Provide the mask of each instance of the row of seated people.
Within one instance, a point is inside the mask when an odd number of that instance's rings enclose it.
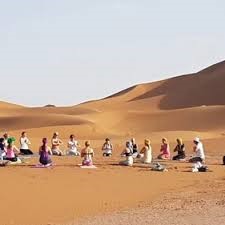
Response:
[[[4,134],[3,138],[0,139],[1,160],[8,160],[12,162],[20,163],[21,161],[18,155],[21,154],[34,154],[29,148],[30,142],[27,136],[26,132],[23,132],[20,139],[21,147],[19,151],[14,144],[16,138],[8,137],[8,134]],[[120,155],[126,159],[120,162],[121,165],[132,166],[135,160],[144,163],[151,163],[153,158],[152,155],[152,149],[151,145],[150,140],[146,139],[144,142],[144,146],[139,152],[138,146],[136,143],[134,138],[132,138],[131,141],[127,141],[124,149]],[[59,134],[55,132],[51,141],[51,149],[48,145],[47,138],[43,138],[42,145],[39,150],[40,157],[40,161],[43,165],[47,165],[51,162],[50,155],[56,155],[60,156],[65,155],[63,151],[60,148],[62,141],[58,138]],[[74,135],[70,135],[70,138],[68,142],[68,150],[66,154],[75,156],[80,156],[84,158],[83,163],[85,165],[92,165],[93,161],[94,151],[90,146],[90,142],[88,141],[85,142],[85,148],[82,149],[81,154],[78,150],[79,145],[77,139],[76,141]],[[189,160],[191,162],[205,162],[205,157],[203,145],[199,138],[195,138],[193,142],[194,142],[194,151],[196,155]],[[167,160],[171,159],[170,147],[167,139],[163,137],[162,144],[160,149],[160,153],[157,158],[163,160]],[[177,152],[177,155],[172,158],[174,160],[186,160],[185,146],[180,138],[177,140],[177,144],[173,152]],[[112,156],[113,150],[113,145],[108,137],[102,147],[103,156],[108,157]]]

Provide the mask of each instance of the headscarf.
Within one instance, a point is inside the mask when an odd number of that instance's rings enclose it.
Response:
[[[132,143],[129,141],[126,142],[126,147],[132,149]]]
[[[199,143],[200,142],[200,138],[196,137],[194,140],[195,142]]]
[[[8,138],[7,143],[10,144],[11,144],[17,140],[13,137],[9,137],[11,138]]]

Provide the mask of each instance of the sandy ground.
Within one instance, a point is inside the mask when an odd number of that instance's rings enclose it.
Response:
[[[68,223],[71,225],[95,225],[99,224],[110,225],[118,225],[127,224],[134,225],[139,224],[146,225],[150,224],[159,225],[181,225],[179,224],[188,225],[212,225],[225,224],[225,190],[224,186],[225,178],[224,179],[216,181],[216,185],[211,184],[206,187],[205,185],[200,187],[194,187],[192,191],[183,191],[180,193],[168,193],[161,197],[155,201],[154,200],[150,206],[141,207],[120,212],[108,214],[104,216],[98,216],[91,218],[88,217],[82,220],[76,222]]]
[[[23,165],[0,168],[1,188],[6,194],[1,196],[1,214],[4,215],[1,219],[1,223],[5,225],[45,225],[49,224],[54,225],[58,224],[77,223],[82,218],[96,218],[90,222],[96,224],[103,220],[102,224],[109,224],[110,220],[119,221],[113,224],[132,224],[130,221],[126,223],[127,218],[132,221],[136,221],[142,218],[140,224],[149,224],[145,221],[158,221],[158,224],[163,224],[164,219],[177,213],[177,206],[182,205],[186,206],[180,209],[180,213],[187,209],[186,219],[191,221],[195,218],[195,214],[191,217],[193,211],[192,206],[197,207],[196,201],[202,208],[205,204],[212,207],[213,212],[215,203],[210,202],[212,191],[214,194],[215,200],[220,198],[222,192],[224,193],[224,177],[224,166],[214,165],[220,159],[213,159],[210,168],[213,172],[194,174],[189,171],[192,164],[172,162],[171,161],[164,163],[170,171],[163,173],[150,171],[149,167],[138,163],[132,168],[117,166],[119,157],[103,160],[99,153],[95,159],[95,163],[98,168],[94,170],[87,170],[81,169],[77,166],[80,162],[80,158],[62,157],[54,157],[55,168],[49,169],[35,169],[31,167],[37,163],[37,158],[31,159],[26,159],[27,163]],[[215,206],[221,209],[220,211],[224,210],[224,204]],[[96,217],[93,216],[105,214],[108,216]],[[166,217],[158,218],[161,213]],[[179,224],[180,216],[175,224]],[[180,197],[185,203],[180,202]],[[119,209],[123,213],[118,213]],[[85,224],[83,221],[79,224]]]

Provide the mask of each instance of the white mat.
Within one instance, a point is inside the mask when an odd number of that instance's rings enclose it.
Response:
[[[80,168],[85,169],[97,169],[97,167],[93,165],[91,166],[80,166]]]

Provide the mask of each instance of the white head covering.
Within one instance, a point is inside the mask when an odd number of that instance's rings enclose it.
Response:
[[[128,148],[132,148],[132,144],[131,141],[127,141],[126,144],[127,149]]]
[[[200,138],[196,137],[194,140],[194,141],[199,143],[200,142]]]

